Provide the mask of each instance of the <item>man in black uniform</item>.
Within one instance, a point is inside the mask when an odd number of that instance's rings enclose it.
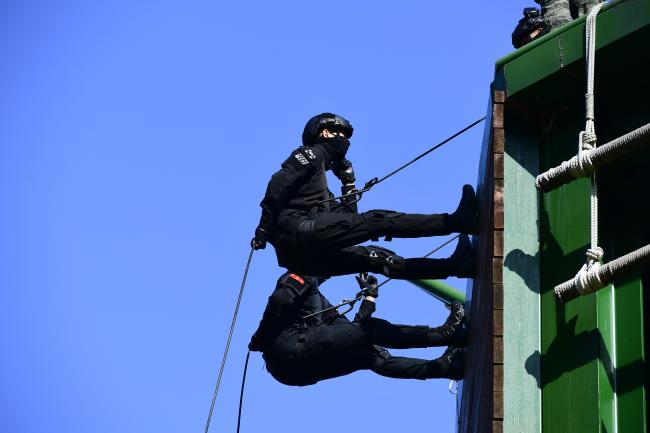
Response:
[[[381,319],[370,317],[375,310],[375,299],[378,295],[377,280],[370,276],[366,283],[366,295],[352,323],[334,310],[305,319],[304,317],[332,306],[319,291],[319,285],[324,279],[299,275],[287,272],[278,279],[275,291],[270,297],[259,326],[249,345],[250,350],[263,352],[267,369],[276,380],[287,385],[302,386],[314,384],[319,381],[349,374],[355,371],[368,369],[383,376],[406,379],[421,379],[440,378],[461,379],[463,375],[463,355],[459,346],[464,345],[465,337],[462,325],[464,313],[462,303],[452,302],[450,316],[441,327],[395,325]],[[381,346],[392,348],[420,348],[446,345],[451,346],[436,360],[428,360],[391,356],[389,352]]]
[[[451,276],[473,277],[474,261],[468,236],[461,236],[455,253],[449,259],[403,258],[384,248],[356,246],[357,244],[380,237],[412,238],[460,233],[471,234],[477,231],[477,215],[476,198],[472,187],[465,184],[459,208],[452,214],[407,214],[386,210],[373,210],[358,214],[355,200],[349,198],[336,202],[326,201],[333,197],[327,186],[326,171],[331,170],[342,182],[342,193],[347,194],[355,190],[355,176],[351,162],[345,159],[354,127],[347,120],[335,114],[325,113],[313,117],[307,122],[302,136],[303,146],[293,151],[280,170],[272,176],[262,203],[262,215],[251,245],[256,249],[265,248],[268,239],[275,248],[279,265],[296,272],[324,277],[365,272],[379,273],[392,278],[411,279],[444,278]]]
[[[550,31],[550,27],[538,8],[530,7],[523,10],[523,18],[521,18],[512,34],[512,43],[515,48],[519,48],[545,35]]]

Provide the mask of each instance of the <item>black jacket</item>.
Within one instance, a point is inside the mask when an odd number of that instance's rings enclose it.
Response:
[[[267,232],[271,233],[282,209],[290,209],[302,211],[310,211],[321,201],[330,198],[325,172],[329,169],[329,156],[322,146],[315,145],[311,147],[301,147],[293,151],[288,159],[282,164],[281,169],[274,174],[268,184],[265,196],[260,204],[262,211],[259,227]]]
[[[331,169],[331,157],[323,145],[318,143],[308,147],[302,146],[292,152],[289,158],[282,164],[281,169],[274,174],[269,181],[265,195],[260,204],[262,211],[259,227],[268,233],[273,233],[275,226],[284,210],[294,213],[296,211],[307,214],[330,209],[336,207],[339,203],[318,203],[334,197],[328,188],[326,172]],[[347,211],[357,212],[356,204],[349,204],[352,200],[347,199],[340,204],[346,205]],[[342,192],[346,193],[351,189],[342,187]]]
[[[275,290],[270,297],[258,328],[254,334],[248,348],[254,351],[264,351],[278,337],[285,332],[293,333],[302,331],[309,327],[325,325],[334,321],[338,323],[342,321],[349,323],[348,319],[338,314],[336,310],[317,315],[312,318],[305,320],[301,318],[332,306],[319,290],[319,286],[326,280],[325,278],[305,277],[289,272],[287,272],[278,279]],[[370,317],[375,310],[375,303],[364,299],[359,310],[354,319],[354,322],[360,322]]]

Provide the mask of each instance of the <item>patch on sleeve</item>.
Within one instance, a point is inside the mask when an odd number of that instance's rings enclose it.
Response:
[[[293,156],[303,165],[308,165],[309,163],[308,159],[302,154],[303,153],[298,152]]]
[[[311,167],[318,167],[321,158],[319,154],[316,150],[308,149],[301,147],[294,150],[289,157],[282,165],[283,168],[291,168],[300,173],[304,173]]]
[[[307,157],[307,158],[312,160],[316,159],[316,155],[311,148],[304,148],[303,152]]]
[[[293,273],[292,273],[288,276],[291,278],[300,283],[301,285],[305,283],[304,279],[303,279],[299,276]]]

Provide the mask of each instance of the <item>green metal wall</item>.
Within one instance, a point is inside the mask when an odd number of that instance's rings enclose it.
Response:
[[[645,395],[644,302],[641,275],[632,275],[597,293],[577,299],[565,305],[558,304],[552,292],[554,286],[574,275],[584,261],[584,251],[589,247],[589,199],[590,185],[587,180],[579,180],[543,196],[541,207],[541,261],[542,347],[541,370],[543,432],[645,432],[647,428]],[[650,150],[629,156],[599,173],[600,241],[608,261],[649,243],[650,202],[646,190],[650,168]],[[544,168],[555,165],[575,152],[575,146],[565,146],[575,140],[575,132],[583,120],[566,114],[559,119],[542,147],[541,157]],[[599,136],[612,138],[625,132],[630,128],[620,127],[635,118],[640,122],[650,120],[648,105],[634,104],[635,110],[609,114],[606,121],[600,122]]]
[[[598,327],[597,303],[595,296],[582,297],[564,306],[557,302],[553,293],[554,286],[572,277],[584,262],[584,254],[589,245],[589,181],[579,180],[543,196],[541,204],[540,224],[541,240],[541,371],[543,432],[599,432],[599,409],[598,368],[601,336]],[[559,121],[548,135],[541,152],[541,161],[543,168],[553,166],[574,154],[578,146],[565,144],[576,143],[576,132],[582,128],[580,115]]]
[[[503,302],[504,374],[504,413],[503,432],[541,433],[540,348],[541,313],[540,298],[539,207],[539,195],[534,185],[539,169],[539,139],[530,132],[539,131],[538,122],[521,117],[518,109],[508,109],[505,116],[504,195],[504,265],[503,274],[504,296]]]
[[[527,432],[526,420],[520,418],[522,408],[516,403],[522,396],[533,395],[533,385],[541,391],[541,431],[547,433],[648,432],[646,365],[649,293],[644,298],[643,281],[650,282],[650,271],[625,278],[598,292],[561,305],[553,295],[553,286],[574,276],[583,263],[590,240],[589,179],[578,180],[547,194],[539,194],[537,222],[525,217],[539,237],[538,250],[509,247],[518,243],[508,240],[508,219],[523,216],[516,206],[508,206],[508,200],[520,200],[521,188],[514,184],[522,177],[509,179],[506,165],[504,202],[506,210],[504,290],[505,303],[509,295],[539,287],[539,334],[525,340],[538,338],[539,351],[533,351],[524,360],[519,352],[522,344],[504,330],[504,351],[517,355],[504,360],[504,371],[519,372],[523,366],[536,384],[517,387],[506,379],[504,391],[504,432]],[[499,61],[494,87],[507,92],[505,125],[506,158],[516,170],[529,170],[531,177],[576,154],[578,133],[584,128],[585,70],[582,58],[583,25],[577,22],[563,33],[551,34],[536,45]],[[599,19],[600,48],[597,56],[596,95],[596,130],[600,145],[650,121],[650,0],[628,0],[610,5]],[[600,204],[600,242],[608,261],[650,242],[650,148],[615,163],[599,172]],[[526,263],[539,267],[538,282],[530,275],[537,275],[521,266]],[[521,162],[539,160],[537,171]],[[526,156],[526,151],[538,154]]]
[[[644,322],[647,318],[647,311],[644,318],[644,296],[643,285],[640,272],[617,281],[608,289],[597,293],[599,326],[603,339],[601,347],[599,378],[601,402],[601,417],[603,421],[603,431],[622,431],[647,431],[647,426],[644,385],[645,373]],[[634,154],[602,171],[600,177],[601,242],[609,259],[617,257],[650,243],[650,201],[643,198],[648,196],[646,189],[650,167],[650,148],[643,152]],[[650,121],[650,111],[645,107],[638,106],[638,111],[619,119],[612,113],[613,119],[623,122],[642,114]]]

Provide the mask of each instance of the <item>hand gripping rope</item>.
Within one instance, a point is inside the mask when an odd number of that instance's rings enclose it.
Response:
[[[456,138],[486,119],[486,117],[484,116],[437,144],[403,165],[386,175],[380,178],[375,177],[368,181],[361,190],[353,190],[352,192],[336,197],[320,201],[319,204],[323,204],[337,200],[354,197],[355,198],[354,202],[359,201],[364,193],[369,191],[376,185],[384,181],[411,165],[417,161],[440,147]]]

